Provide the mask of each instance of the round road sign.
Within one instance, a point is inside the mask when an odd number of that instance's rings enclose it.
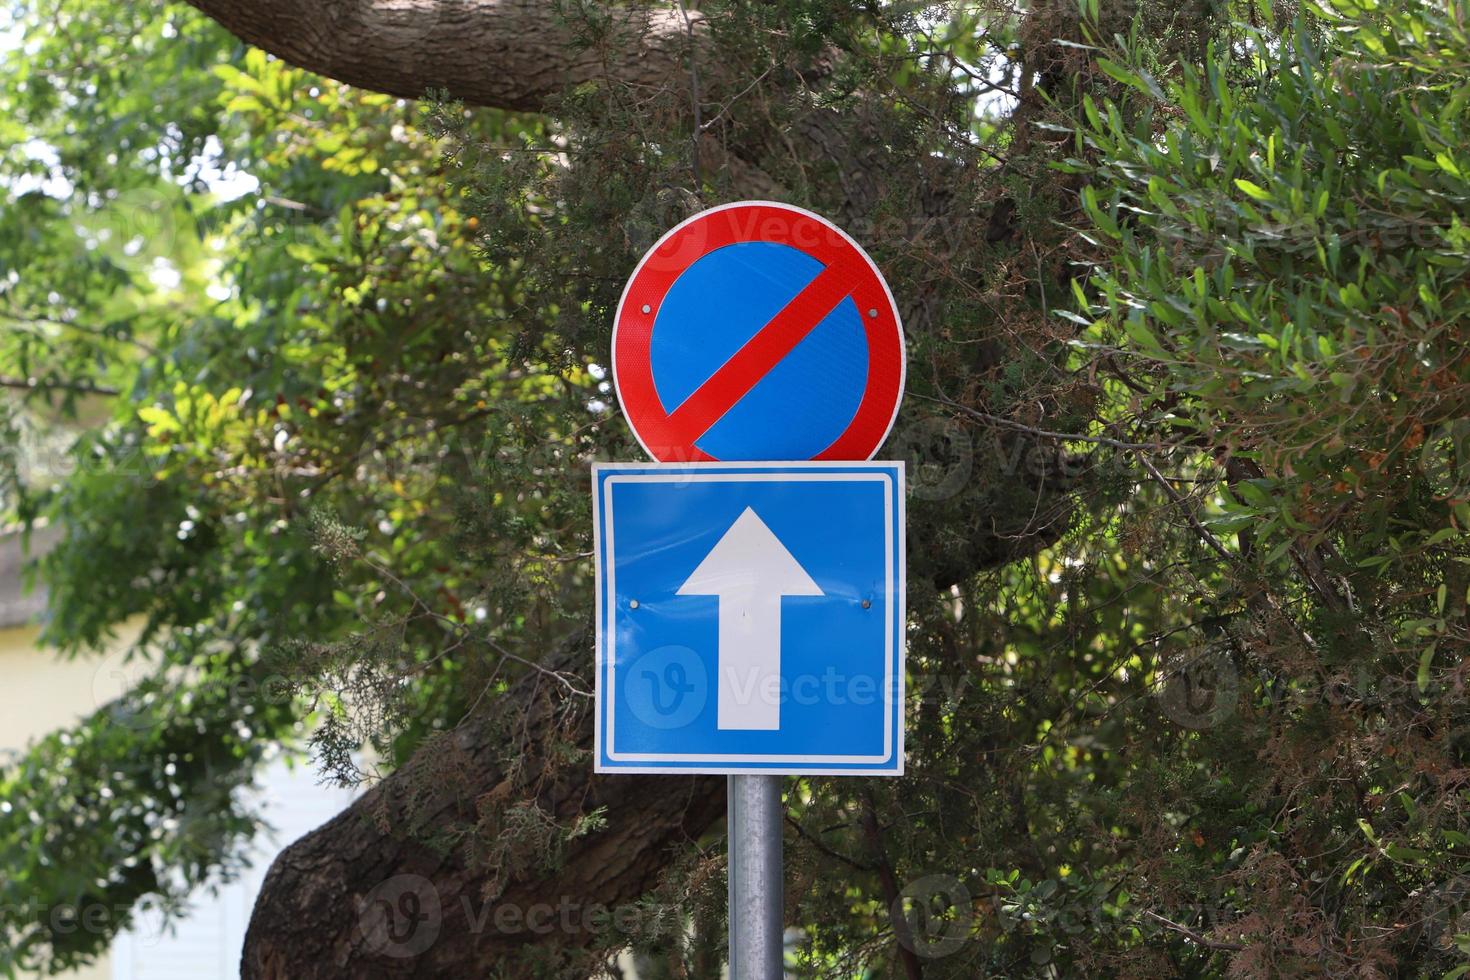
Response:
[[[729,204],[696,214],[666,233],[640,261],[619,303],[613,335],[613,376],[619,399],[639,442],[654,459],[666,462],[710,460],[859,460],[872,458],[891,430],[904,386],[905,358],[901,326],[894,299],[876,265],[848,235],[816,214],[789,205],[757,201]]]

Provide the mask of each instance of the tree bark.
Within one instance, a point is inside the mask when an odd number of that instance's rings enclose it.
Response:
[[[569,744],[590,751],[593,742],[590,698],[569,692],[545,673],[534,670],[452,733],[420,749],[404,766],[334,819],[287,848],[271,866],[253,912],[240,966],[244,980],[309,980],[348,977],[446,977],[535,975],[533,969],[505,958],[532,943],[546,943],[559,949],[595,946],[612,925],[641,913],[630,904],[653,888],[671,849],[710,828],[725,811],[724,780],[712,777],[590,776],[590,758],[563,762]],[[538,828],[572,826],[601,808],[606,828],[561,842],[554,835],[538,836]],[[581,643],[557,659],[564,663],[589,655]]]
[[[691,11],[689,24],[673,5],[654,7],[637,4],[607,6],[598,12],[606,20],[594,25],[575,28],[562,18],[551,0],[188,0],[236,36],[292,64],[360,88],[415,99],[437,90],[470,104],[522,111],[544,111],[556,96],[588,81],[611,80],[637,88],[657,89],[684,69],[691,31],[699,31],[702,19]]]

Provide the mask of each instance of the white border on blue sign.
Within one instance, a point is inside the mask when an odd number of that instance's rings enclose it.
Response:
[[[596,463],[592,464],[594,537],[596,569],[596,684],[594,744],[594,770],[599,773],[829,775],[899,776],[903,774],[906,688],[906,642],[905,466],[902,461],[736,461],[693,463]],[[883,754],[878,756],[746,755],[719,754],[681,755],[609,752],[604,760],[604,723],[611,743],[614,718],[605,708],[615,694],[613,643],[617,634],[611,619],[616,604],[605,600],[605,593],[614,595],[613,548],[611,529],[611,485],[640,482],[677,482],[681,479],[696,481],[754,482],[784,480],[873,480],[889,484],[885,499],[885,576],[890,602],[886,603],[884,696],[887,700]],[[847,473],[821,472],[846,469]]]

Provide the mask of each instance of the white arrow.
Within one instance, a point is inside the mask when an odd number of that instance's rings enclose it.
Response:
[[[781,600],[786,595],[820,596],[825,594],[756,513],[748,506],[678,590],[678,595],[714,595],[719,596],[717,729],[776,730],[780,728]]]

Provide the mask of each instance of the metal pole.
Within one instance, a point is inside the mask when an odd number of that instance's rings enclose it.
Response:
[[[728,777],[728,885],[730,980],[783,980],[782,777],[767,775],[732,775]]]

